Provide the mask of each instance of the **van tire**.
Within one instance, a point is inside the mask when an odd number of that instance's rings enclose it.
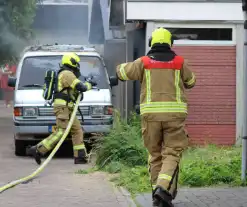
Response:
[[[21,140],[15,140],[15,155],[18,156],[25,156],[26,154],[26,148],[25,141]]]

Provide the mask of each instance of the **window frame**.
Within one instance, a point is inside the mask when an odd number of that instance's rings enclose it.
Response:
[[[214,28],[223,29],[225,28],[232,29],[232,40],[219,41],[215,40],[175,40],[174,42],[174,46],[185,45],[198,45],[210,45],[217,46],[215,45],[222,46],[232,46],[236,45],[236,28],[234,24],[223,24],[225,23],[219,24],[212,24],[200,23],[202,24],[195,23],[191,24],[193,23],[188,24],[186,23],[157,23],[153,24],[153,30],[159,27],[176,28],[196,28],[194,29],[203,28],[209,28],[216,29]]]

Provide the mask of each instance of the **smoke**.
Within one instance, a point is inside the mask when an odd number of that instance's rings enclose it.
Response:
[[[88,7],[85,5],[63,5],[59,4],[53,5],[42,5],[37,8],[36,15],[34,20],[33,27],[35,34],[35,40],[40,44],[52,44],[56,43],[61,44],[88,44],[88,37],[87,39],[88,31]]]
[[[14,58],[18,56],[22,49],[26,46],[26,42],[15,34],[14,28],[11,22],[10,16],[9,12],[8,14],[9,9],[7,6],[7,1],[5,0],[0,0],[0,62],[4,62]]]

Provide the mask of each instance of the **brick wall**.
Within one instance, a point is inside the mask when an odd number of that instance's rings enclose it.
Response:
[[[189,114],[187,122],[187,126],[192,142],[197,144],[210,143],[230,145],[235,143],[236,105],[236,47],[230,46],[178,46],[173,48],[178,54],[188,58],[192,71],[195,72],[197,79],[197,83],[195,88],[188,92],[189,104]]]

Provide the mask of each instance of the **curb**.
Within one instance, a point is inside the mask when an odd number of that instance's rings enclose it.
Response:
[[[120,187],[120,190],[121,192],[125,197],[129,204],[129,207],[137,207],[137,206],[130,193],[130,192],[125,189],[126,188]]]
[[[121,207],[137,207],[137,206],[132,198],[130,193],[125,189],[122,187],[118,187],[112,183],[113,188],[114,192],[117,197],[117,199]],[[122,199],[124,196],[124,200]]]

